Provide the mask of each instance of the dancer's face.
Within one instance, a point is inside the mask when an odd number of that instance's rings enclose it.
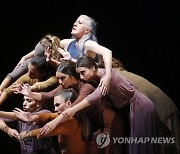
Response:
[[[30,63],[29,62],[28,69],[28,73],[30,78],[33,79],[37,79],[41,78],[43,74],[39,72],[35,66]]]
[[[93,79],[94,75],[94,67],[90,68],[84,67],[78,67],[77,69],[76,67],[76,72],[79,74],[81,79],[85,81],[91,81]]]
[[[85,35],[89,33],[90,29],[89,31],[88,24],[88,18],[86,16],[82,15],[80,16],[79,16],[73,25],[73,27],[71,33],[72,35],[79,39]]]
[[[55,96],[54,99],[54,103],[55,111],[59,113],[61,113],[66,110],[71,103],[70,102],[70,101],[65,102],[64,97],[60,96]]]
[[[65,89],[73,85],[74,83],[75,78],[72,76],[70,76],[66,74],[60,72],[56,72],[56,77],[58,78],[59,82],[59,84],[63,86],[64,89],[65,87]]]
[[[24,111],[29,112],[33,112],[37,110],[37,107],[38,103],[33,99],[27,96],[24,96],[23,109]]]

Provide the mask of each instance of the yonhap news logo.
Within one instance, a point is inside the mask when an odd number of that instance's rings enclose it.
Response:
[[[109,145],[110,141],[110,136],[108,132],[104,132],[106,133],[102,133],[97,136],[96,141],[97,144],[99,148],[103,148]]]
[[[128,144],[132,143],[137,144],[144,144],[148,143],[157,144],[174,144],[175,142],[175,137],[113,137],[111,138],[109,133],[107,132],[103,133],[100,133],[96,138],[96,142],[99,148],[103,148],[109,145],[111,141],[114,144],[122,144],[126,143]]]

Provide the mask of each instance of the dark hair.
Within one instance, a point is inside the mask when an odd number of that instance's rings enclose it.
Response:
[[[83,56],[79,58],[78,59],[76,63],[76,68],[81,67],[85,67],[90,68],[94,66],[96,69],[98,67],[95,61],[96,60],[88,56]]]
[[[74,89],[70,88],[68,89],[63,89],[56,93],[54,97],[59,96],[63,96],[63,97],[66,103],[68,101],[74,102],[77,98],[78,96]]]
[[[30,63],[34,66],[35,66],[38,71],[43,74],[45,73],[46,74],[53,74],[54,73],[55,75],[55,68],[50,65],[46,60],[46,56],[44,55],[36,55],[38,56],[34,56],[31,60]]]
[[[77,79],[81,79],[79,77],[79,75],[76,71],[76,64],[74,62],[68,61],[63,61],[63,63],[62,61],[56,71],[58,72],[62,72],[61,73],[71,76],[73,76]]]

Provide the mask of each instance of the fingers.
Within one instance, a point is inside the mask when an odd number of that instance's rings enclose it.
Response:
[[[15,94],[21,93],[20,92],[22,89],[21,85],[16,83],[13,83],[12,85],[12,89]]]
[[[108,95],[108,85],[106,84],[105,86],[104,83],[101,81],[98,86],[99,87],[101,87],[101,93],[104,97],[107,93]]]
[[[30,85],[27,83],[24,84],[23,82],[23,86],[27,88],[30,88]]]
[[[51,130],[51,128],[45,125],[40,131],[40,134],[43,135],[48,134]]]
[[[16,107],[13,111],[20,112],[25,112],[19,108]]]
[[[46,124],[41,128],[40,133],[42,135],[48,134],[52,129],[53,129],[51,125],[53,124],[50,122]]]
[[[108,95],[108,89],[107,85],[103,85],[101,89],[102,94],[104,97],[107,93]]]
[[[19,118],[19,116],[23,111],[21,109],[17,108],[16,107],[13,111],[13,112],[15,115],[15,116]]]
[[[20,88],[20,84],[16,83],[13,83],[12,86],[12,88]]]
[[[21,139],[21,137],[19,133],[17,132],[13,132],[11,135],[12,137],[20,141]]]
[[[103,82],[102,80],[101,80],[98,86],[99,87],[101,87]]]
[[[14,93],[15,94],[19,94],[21,92],[17,89],[12,89]]]

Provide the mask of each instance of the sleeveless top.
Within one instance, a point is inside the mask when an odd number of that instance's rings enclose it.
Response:
[[[78,59],[79,57],[78,52],[79,52],[77,47],[75,46],[76,40],[73,40],[69,45],[67,49],[73,59]],[[84,51],[83,54],[84,56]]]
[[[67,49],[73,59],[78,59],[80,57],[85,55],[84,52],[84,47],[83,50],[82,55],[79,56],[79,51],[77,47],[75,46],[76,40],[74,40],[71,42],[70,43]],[[95,61],[98,62],[99,57],[98,56],[96,53]]]

